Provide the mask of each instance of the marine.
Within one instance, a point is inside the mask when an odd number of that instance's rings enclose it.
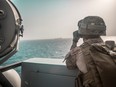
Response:
[[[105,43],[101,38],[100,36],[102,35],[106,35],[106,26],[104,21],[101,17],[97,16],[88,16],[78,22],[78,30],[73,32],[73,43],[69,52],[68,53],[65,58],[66,60],[66,64],[68,69],[77,69],[81,72],[80,73],[77,77],[77,83],[76,87],[116,87],[115,80],[116,79],[116,75],[113,74],[116,73],[116,67],[113,59],[112,59],[113,57],[116,57],[116,53],[113,51],[112,50],[113,48],[114,49],[115,44],[114,41],[108,41]],[[83,44],[82,44],[79,46],[77,46],[78,41],[81,37],[83,40]],[[108,43],[110,42],[114,45],[113,46],[112,49],[109,48],[110,46],[109,47],[105,44]],[[112,56],[112,58],[111,57],[110,51],[111,53],[111,51],[114,53],[115,56]],[[112,65],[111,66],[111,67],[108,66]],[[113,80],[115,81],[111,81],[112,80]],[[113,71],[110,71],[111,70]],[[107,71],[109,72],[106,72]]]

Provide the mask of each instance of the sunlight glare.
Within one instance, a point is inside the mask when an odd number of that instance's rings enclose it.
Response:
[[[104,5],[110,4],[114,2],[116,0],[98,0],[103,4],[104,2]]]

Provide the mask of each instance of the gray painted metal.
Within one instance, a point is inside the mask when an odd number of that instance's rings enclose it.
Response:
[[[75,77],[77,76],[78,72],[77,70],[68,70],[65,64],[66,63],[61,62],[64,60],[62,59],[58,59],[42,58],[33,58],[28,60],[27,60],[22,63],[22,86],[20,87],[74,87],[75,85]]]

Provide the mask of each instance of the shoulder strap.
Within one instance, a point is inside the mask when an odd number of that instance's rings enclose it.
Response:
[[[88,69],[88,72],[86,74],[84,74],[84,76],[83,76],[83,84],[85,84],[85,85],[91,85],[92,84],[92,85],[97,85],[98,87],[103,87],[102,82],[99,73],[96,66],[95,66],[95,63],[90,53],[90,50],[89,49],[90,49],[91,45],[90,44],[86,44],[87,45],[87,47],[84,46],[81,46],[82,47],[82,52],[83,52],[84,58],[86,63],[86,62],[87,68]],[[93,81],[93,83],[91,83]],[[91,82],[90,81],[91,81]],[[99,85],[99,86],[98,85]]]

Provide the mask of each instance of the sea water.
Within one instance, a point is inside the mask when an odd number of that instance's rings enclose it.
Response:
[[[18,52],[3,64],[1,65],[3,66],[17,62],[22,61],[24,61],[31,58],[60,58],[64,59],[65,56],[68,51],[69,51],[72,41],[71,39],[66,39],[58,38],[56,39],[52,39],[36,40],[24,40],[20,41],[19,45],[19,49]],[[20,72],[20,69],[19,68],[15,70],[19,71],[17,72]]]
[[[58,58],[62,59],[60,58],[64,59],[65,55],[69,52],[72,42],[72,41],[71,37],[70,39],[66,39],[59,38],[55,39],[51,39],[37,40],[24,40],[20,41],[19,47],[19,51],[7,61],[2,65],[6,65],[21,61],[24,61],[31,58]],[[105,40],[103,41],[108,40],[112,40],[116,41],[116,37],[111,36],[109,37],[101,37]],[[78,45],[79,45],[83,42],[81,38],[77,44]],[[16,69],[18,70],[19,73],[20,71],[20,69]]]

